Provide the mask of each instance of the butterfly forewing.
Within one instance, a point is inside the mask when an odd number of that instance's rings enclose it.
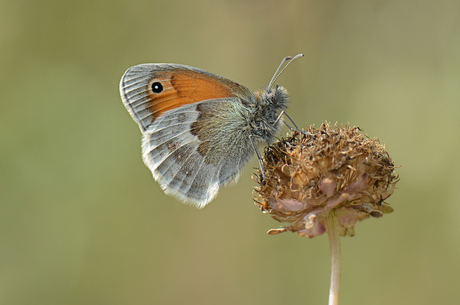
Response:
[[[120,83],[120,90],[123,102],[125,106],[133,118],[138,124],[143,132],[148,126],[165,112],[190,104],[207,100],[232,97],[242,97],[253,93],[248,89],[235,82],[200,69],[184,65],[170,64],[141,64],[130,68],[126,71]],[[160,85],[161,87],[161,92],[156,92],[154,87]]]

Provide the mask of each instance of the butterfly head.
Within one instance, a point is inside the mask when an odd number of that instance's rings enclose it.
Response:
[[[252,134],[257,137],[268,143],[272,143],[281,126],[280,121],[278,118],[283,110],[287,109],[289,99],[287,90],[283,87],[278,85],[273,88],[269,88],[255,92],[255,95],[257,100],[255,109],[256,109],[252,124]]]

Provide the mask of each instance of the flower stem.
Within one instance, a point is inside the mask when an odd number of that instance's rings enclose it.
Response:
[[[331,254],[331,276],[329,298],[329,305],[338,305],[339,303],[340,282],[341,274],[341,254],[340,237],[338,223],[338,219],[335,214],[335,211],[332,210],[329,214],[326,219],[326,228],[329,238]]]

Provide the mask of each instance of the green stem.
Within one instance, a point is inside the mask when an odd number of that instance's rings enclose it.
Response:
[[[336,216],[334,211],[331,211],[327,217],[326,222],[326,228],[329,238],[331,254],[331,277],[329,297],[329,305],[338,305],[339,303],[340,282],[341,272],[341,251],[339,229],[338,224],[338,220]]]

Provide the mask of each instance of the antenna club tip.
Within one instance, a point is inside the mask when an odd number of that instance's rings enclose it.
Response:
[[[296,59],[305,55],[301,53],[294,56],[295,57],[288,56],[284,58],[273,76],[269,83],[268,88],[272,88],[273,85],[276,80],[289,65]],[[285,62],[287,62],[285,66],[284,64]]]

